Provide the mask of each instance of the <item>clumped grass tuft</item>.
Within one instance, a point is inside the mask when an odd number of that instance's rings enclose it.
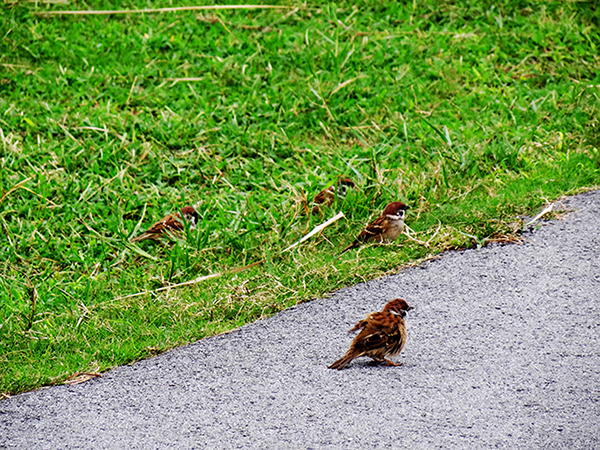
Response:
[[[599,185],[600,175],[598,9],[592,2],[514,2],[506,6],[477,1],[363,2],[279,2],[284,10],[230,10],[106,16],[36,16],[37,12],[65,9],[141,9],[149,4],[134,0],[126,2],[73,2],[67,5],[38,2],[4,2],[0,31],[0,392],[11,394],[62,381],[77,372],[98,372],[233,328],[356,282],[374,278],[449,249],[476,247],[492,241],[512,241],[519,234],[519,215],[533,215],[552,199]],[[386,204],[397,199],[412,206],[406,220],[412,231],[392,245],[364,247],[334,258]],[[128,243],[134,232],[189,203],[198,206],[200,225],[185,238],[165,245],[150,242]],[[350,176],[359,187],[316,218],[304,214],[313,196],[341,175]],[[287,253],[281,251],[341,210],[346,217]],[[189,286],[158,291],[171,285],[221,273]],[[160,1],[151,7],[186,6],[181,2]],[[264,263],[239,272],[229,271],[265,259]]]

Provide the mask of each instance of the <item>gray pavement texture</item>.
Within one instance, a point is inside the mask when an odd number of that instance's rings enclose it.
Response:
[[[41,449],[78,448],[151,449],[155,448],[364,449],[377,448],[438,449],[600,449],[600,191],[583,194],[561,201],[569,213],[561,220],[548,221],[524,234],[525,244],[494,245],[478,250],[454,252],[391,276],[337,291],[330,297],[303,304],[225,335],[206,339],[129,366],[119,367],[94,380],[75,386],[58,386],[11,397],[0,402],[0,448]],[[397,296],[416,308],[406,316],[409,338],[398,367],[374,366],[366,357],[354,361],[345,371],[332,371],[326,367],[345,352],[352,338],[346,332],[353,324]]]

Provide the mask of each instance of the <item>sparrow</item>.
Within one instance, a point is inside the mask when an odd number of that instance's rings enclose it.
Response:
[[[340,359],[329,366],[330,369],[340,370],[347,366],[352,360],[362,356],[368,356],[378,362],[382,362],[390,366],[398,366],[402,364],[391,361],[385,357],[396,357],[404,348],[407,338],[407,334],[403,318],[409,310],[413,309],[403,300],[398,298],[387,303],[381,312],[373,312],[353,327],[349,332],[361,331],[354,339],[347,353]]]
[[[131,239],[131,242],[137,242],[147,239],[158,240],[166,234],[177,234],[185,229],[185,226],[183,220],[190,222],[190,229],[194,229],[196,227],[198,220],[198,214],[194,208],[190,206],[186,206],[181,209],[181,213],[175,213],[166,216],[154,224],[144,233],[136,237]]]
[[[356,186],[354,182],[348,178],[344,177],[338,180],[335,186],[333,185],[323,190],[316,195],[313,201],[312,215],[316,215],[320,213],[322,207],[328,206],[332,205],[337,197],[345,197],[349,189],[352,189]]]
[[[398,238],[402,231],[404,226],[405,211],[410,208],[402,202],[392,202],[386,206],[381,215],[367,226],[350,245],[343,250],[340,255],[367,242],[391,242]]]

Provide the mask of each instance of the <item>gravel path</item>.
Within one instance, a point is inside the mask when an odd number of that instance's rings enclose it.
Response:
[[[304,304],[222,336],[206,339],[130,366],[119,367],[94,380],[73,387],[59,386],[19,395],[0,401],[0,448],[43,449],[80,448],[150,449],[155,448],[367,449],[372,448],[442,449],[530,448],[549,449],[600,449],[600,190],[571,198],[561,203],[570,211],[562,220],[547,222],[527,235],[524,245],[495,245],[479,250],[445,253],[443,257],[386,278],[340,290],[331,297]],[[378,367],[361,358],[342,371],[329,370],[326,366],[342,355],[352,339],[345,332],[369,312],[380,309],[388,300],[400,296],[416,308],[406,316],[409,339],[398,367]]]

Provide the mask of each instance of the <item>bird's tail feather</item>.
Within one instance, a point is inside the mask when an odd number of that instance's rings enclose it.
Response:
[[[146,232],[136,237],[130,239],[130,242],[138,242],[147,239],[152,239],[153,235],[150,233]]]
[[[346,366],[355,358],[351,355],[346,354],[340,359],[335,362],[328,367],[331,369],[335,369],[340,370],[346,367]]]
[[[350,245],[343,249],[336,259],[340,257],[348,251],[353,249],[359,246],[361,244],[357,241],[355,241],[350,244]]]

